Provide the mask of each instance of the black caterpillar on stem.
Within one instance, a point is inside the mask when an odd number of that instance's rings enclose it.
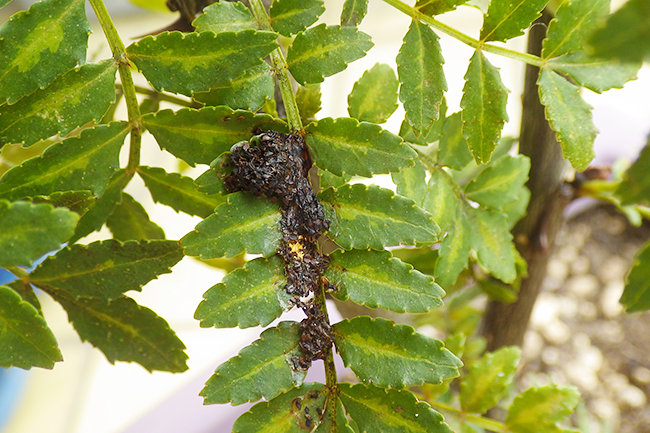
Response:
[[[302,309],[307,316],[300,324],[301,337],[298,344],[306,357],[297,360],[297,368],[308,369],[314,359],[325,359],[332,344],[331,328],[324,313],[314,302],[313,298],[321,283],[321,277],[329,262],[329,258],[319,252],[317,241],[322,232],[328,230],[330,221],[325,218],[323,207],[311,187],[308,176],[312,163],[303,137],[295,134],[288,135],[273,131],[258,131],[250,141],[237,143],[233,147],[229,156],[232,173],[224,179],[227,192],[245,191],[279,202],[282,213],[281,224],[282,242],[277,252],[285,261],[285,274],[287,282],[283,289],[293,297],[293,303]]]

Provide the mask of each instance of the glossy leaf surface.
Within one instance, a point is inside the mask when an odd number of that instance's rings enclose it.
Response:
[[[224,32],[216,35],[212,32],[190,33],[184,34],[180,32],[164,32],[154,36],[148,36],[127,47],[127,56],[138,68],[158,91],[164,90],[189,96],[198,91],[206,91],[215,86],[226,83],[236,78],[248,69],[261,63],[263,58],[277,47],[275,33],[247,29],[237,32]]]
[[[357,27],[361,22],[365,16],[367,12],[368,6],[368,0],[345,0],[342,11],[340,21],[342,26],[352,26]]]
[[[275,0],[271,6],[269,12],[272,28],[284,36],[288,36],[299,33],[317,21],[318,17],[326,10],[322,0]]]
[[[4,284],[0,289],[0,367],[7,368],[12,366],[27,369],[38,367],[52,369],[55,363],[63,360],[63,358],[54,335],[39,312],[29,303],[21,299],[20,295]]]
[[[0,104],[7,102],[11,105],[24,96],[47,86],[58,76],[86,61],[86,47],[90,26],[86,18],[84,0],[55,0],[51,1],[34,3],[28,10],[17,13],[0,28],[0,38],[3,42],[0,48]]]
[[[442,342],[415,332],[413,327],[406,325],[397,325],[383,318],[372,319],[366,316],[360,316],[352,319],[346,319],[332,326],[337,351],[341,356],[346,367],[350,367],[362,382],[375,384],[376,386],[402,388],[406,386],[416,386],[424,383],[439,384],[444,380],[458,376],[462,362],[444,347]]]
[[[259,199],[246,193],[239,192],[229,195],[226,202],[219,206],[214,213],[198,224],[194,230],[183,237],[180,241],[185,250],[185,255],[196,256],[205,259],[228,257],[232,257],[244,252],[251,254],[261,254],[266,257],[273,255],[279,246],[282,235],[279,222],[280,214],[278,204]]]
[[[523,34],[525,29],[529,27],[534,20],[539,17],[548,0],[495,0],[490,2],[488,9],[480,35],[481,41],[497,41],[502,42],[512,38]]]
[[[299,386],[304,378],[305,372],[293,371],[292,357],[300,357],[302,353],[298,346],[299,335],[298,324],[294,322],[280,322],[277,327],[267,329],[260,335],[260,339],[240,351],[239,355],[220,365],[215,371],[200,394],[204,399],[204,404],[213,404],[230,402],[235,405],[259,400],[263,398],[270,400],[282,393],[288,391],[295,386]]]
[[[399,83],[392,68],[388,64],[377,63],[370,69],[364,72],[362,76],[355,84],[348,98],[348,112],[350,116],[359,120],[378,124],[386,122],[397,108],[397,92]]]
[[[145,284],[163,274],[172,272],[170,268],[183,258],[182,250],[175,241],[158,240],[154,241],[129,241],[124,243],[113,240],[106,240],[84,245],[76,244],[62,249],[56,255],[48,257],[30,275],[30,282],[49,293],[65,292],[65,298],[77,299],[82,298],[93,298],[107,303],[118,298],[125,292],[131,290],[140,291]]]
[[[237,269],[225,276],[222,282],[210,288],[203,296],[203,300],[199,305],[194,316],[200,323],[201,327],[211,327],[224,328],[237,326],[243,328],[260,325],[266,326],[282,314],[284,308],[288,307],[289,296],[284,292],[283,287],[286,282],[283,270],[285,264],[279,256],[275,255],[268,259],[258,258],[250,261],[242,268]]]
[[[373,46],[369,36],[353,27],[329,26],[322,24],[298,34],[289,48],[287,56],[290,72],[297,81],[302,84],[323,82],[324,77],[333,75],[345,69],[347,64],[360,58]]]
[[[310,124],[306,128],[307,133],[305,140],[309,148],[314,163],[319,167],[339,176],[346,174],[370,177],[374,174],[383,174],[395,171],[411,164],[416,153],[403,142],[401,138],[383,129],[377,125],[365,122],[360,122],[352,118],[326,118]]]
[[[106,221],[106,225],[113,234],[113,238],[120,241],[161,239],[165,239],[165,233],[161,227],[151,221],[144,207],[129,194],[122,192],[121,202],[114,209]]]
[[[204,8],[203,13],[196,18],[192,23],[197,32],[210,31],[215,33],[226,32],[236,32],[248,29],[258,29],[257,23],[246,6],[240,2],[219,2],[208,5]]]
[[[432,243],[438,240],[439,228],[428,213],[417,207],[411,199],[395,195],[392,191],[374,186],[367,186],[360,184],[342,186],[337,190],[330,188],[322,192],[319,196],[322,201],[329,205],[329,218],[332,222],[329,233],[339,245],[345,249],[371,249],[383,250],[384,246],[401,245],[413,245],[423,243]]]
[[[118,66],[112,61],[106,61],[98,64],[86,64],[77,70],[73,70],[59,77],[46,88],[34,92],[12,105],[0,105],[0,147],[7,143],[24,143],[27,147],[40,140],[59,134],[63,136],[74,129],[94,120],[100,120],[115,98],[115,74]]]
[[[625,308],[628,313],[650,309],[650,247],[647,243],[636,255],[632,268],[626,278],[626,286],[622,296],[620,302]]]
[[[23,266],[29,267],[37,259],[47,252],[58,249],[60,245],[72,236],[79,216],[65,208],[55,208],[48,204],[33,204],[25,201],[11,202],[0,200],[0,250],[0,267]]]
[[[436,284],[432,277],[423,274],[416,270],[410,265],[392,256],[389,251],[353,250],[351,251],[337,251],[329,255],[332,261],[324,275],[338,290],[332,295],[341,301],[349,299],[354,303],[372,308],[381,308],[395,312],[424,313],[443,304],[441,297],[446,293]]]
[[[551,433],[562,431],[557,424],[564,421],[572,412],[580,400],[580,393],[574,388],[553,385],[529,389],[520,394],[513,400],[505,421],[506,426],[512,433],[547,432]]]
[[[396,59],[399,79],[401,83],[399,97],[403,104],[406,112],[406,117],[416,137],[427,134],[438,117],[444,93],[447,89],[447,85],[442,66],[444,62],[440,49],[438,38],[431,28],[417,20],[413,20],[405,37],[399,53]]]

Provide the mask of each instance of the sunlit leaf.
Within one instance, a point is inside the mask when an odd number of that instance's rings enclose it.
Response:
[[[378,124],[386,122],[398,106],[397,103],[397,92],[399,84],[393,70],[389,65],[377,63],[370,69],[364,72],[362,76],[355,84],[348,98],[348,112],[350,116],[359,120]]]
[[[143,206],[127,193],[122,192],[122,199],[120,203],[112,212],[106,221],[106,225],[113,235],[113,238],[120,241],[156,239],[165,239],[165,234],[162,228],[150,220],[149,216]]]
[[[529,433],[533,432],[546,433],[553,433],[562,431],[557,424],[564,421],[573,411],[580,399],[580,394],[574,387],[562,387],[554,385],[528,389],[516,397],[512,403],[505,421],[505,425],[512,433]]]
[[[258,25],[248,9],[244,4],[238,1],[234,2],[227,1],[214,3],[207,6],[203,9],[203,13],[196,18],[192,23],[197,32],[210,31],[215,33],[226,32],[236,32],[248,29],[257,29]]]
[[[52,369],[55,363],[63,360],[54,335],[39,312],[29,303],[25,301],[13,290],[7,286],[0,286],[0,367],[7,368],[12,366],[27,369],[38,367]]]
[[[204,404],[231,403],[235,405],[259,400],[263,398],[270,400],[282,393],[302,383],[306,372],[296,371],[293,366],[292,358],[303,356],[298,344],[300,337],[298,323],[292,322],[280,322],[277,327],[267,329],[260,335],[260,339],[240,351],[238,355],[219,366],[199,394],[204,398]]]
[[[14,266],[31,266],[33,262],[47,252],[58,249],[60,245],[72,236],[76,224],[79,218],[77,214],[65,208],[55,208],[48,204],[33,204],[25,201],[11,202],[0,200],[0,258],[0,268]]]
[[[288,36],[299,33],[317,21],[318,17],[326,10],[322,0],[275,0],[271,6],[269,12],[272,28],[284,36]]]
[[[650,244],[646,244],[637,254],[632,267],[626,278],[626,286],[620,301],[628,313],[650,309]]]
[[[361,22],[365,16],[367,12],[368,6],[368,0],[345,0],[342,11],[341,16],[340,22],[342,26],[352,26],[357,27]]]
[[[502,42],[512,38],[523,34],[525,29],[528,28],[533,21],[540,16],[548,0],[494,0],[490,2],[488,9],[480,35],[480,41],[498,41]]]

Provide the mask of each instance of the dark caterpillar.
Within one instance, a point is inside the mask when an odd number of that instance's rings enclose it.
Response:
[[[285,274],[287,282],[283,289],[293,297],[294,304],[302,309],[307,316],[300,324],[301,337],[298,344],[306,357],[298,359],[296,367],[306,370],[314,359],[325,359],[332,342],[331,328],[324,314],[313,302],[313,295],[321,283],[321,277],[329,262],[329,258],[319,253],[317,241],[320,234],[329,228],[330,221],[325,219],[323,207],[311,187],[308,176],[312,163],[302,136],[293,134],[288,135],[273,131],[264,131],[251,138],[250,142],[240,142],[233,147],[229,156],[232,174],[225,178],[225,185],[228,192],[245,191],[279,202],[282,211],[281,226],[283,237],[278,253],[285,262]]]

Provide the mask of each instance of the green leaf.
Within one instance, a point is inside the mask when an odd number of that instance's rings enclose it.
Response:
[[[208,195],[199,191],[191,178],[182,176],[177,173],[167,173],[164,169],[156,167],[139,166],[137,171],[152,195],[154,202],[164,204],[171,207],[178,212],[182,211],[190,215],[195,215],[205,218],[214,212],[214,209],[225,201],[225,197],[218,195]]]
[[[373,46],[370,36],[358,30],[354,27],[328,26],[321,24],[297,35],[288,51],[287,58],[290,72],[297,81],[302,84],[323,82],[324,77],[333,75],[344,70],[349,63],[363,57],[368,50]]]
[[[342,433],[353,433],[358,432],[358,428],[355,430],[351,425],[355,422],[347,419],[345,410],[339,397],[339,393],[336,394],[335,402],[331,403],[330,402],[332,398],[330,397],[326,406],[323,411],[323,415],[320,419],[320,423],[314,433],[329,433],[333,432]],[[312,408],[309,413],[313,413]],[[319,413],[317,408],[316,413]]]
[[[487,353],[475,364],[470,368],[469,372],[461,384],[460,401],[462,410],[466,412],[483,414],[493,407],[503,398],[515,375],[521,355],[521,349],[513,346],[502,348],[494,352]]]
[[[115,75],[118,65],[111,60],[96,64],[87,64],[76,70],[71,71],[59,77],[46,88],[34,92],[12,105],[0,105],[0,147],[8,143],[24,143],[27,147],[42,139],[58,134],[64,136],[76,128],[94,120],[100,120],[115,98]]]
[[[87,40],[91,29],[85,14],[85,0],[51,0],[32,4],[28,11],[23,11],[16,14],[0,28],[0,91],[0,105],[5,103],[12,104],[21,98],[37,90],[48,86],[55,78],[85,61]]]
[[[351,251],[336,251],[330,255],[331,263],[324,275],[337,289],[333,296],[342,301],[349,299],[357,304],[366,306],[373,309],[378,307],[395,312],[424,313],[443,304],[441,298],[446,293],[434,281],[432,277],[423,274],[416,270],[411,265],[393,257],[389,251],[353,250]]]
[[[241,75],[226,83],[220,84],[213,87],[207,92],[197,92],[193,93],[193,98],[199,102],[211,106],[216,106],[223,105],[235,109],[256,111],[262,107],[266,101],[273,98],[274,90],[274,80],[273,71],[267,63],[263,63],[247,70]],[[230,2],[216,3],[217,4],[235,4]]]
[[[417,0],[415,5],[415,9],[420,12],[424,14],[432,17],[450,11],[455,10],[457,6],[463,4],[467,2],[467,0]]]
[[[203,9],[203,13],[191,22],[197,32],[210,31],[215,33],[228,32],[236,32],[248,29],[257,29],[258,25],[248,9],[243,3],[238,1],[234,2],[222,2],[210,4]]]
[[[506,428],[513,433],[553,433],[562,431],[557,424],[563,421],[571,414],[581,398],[579,393],[574,387],[561,387],[553,385],[528,389],[516,397],[511,405],[505,421]]]
[[[294,370],[292,358],[302,356],[302,352],[298,345],[300,335],[298,323],[294,322],[280,322],[277,327],[267,329],[260,335],[260,339],[241,350],[237,356],[222,364],[217,368],[200,393],[204,400],[204,404],[213,404],[230,402],[234,405],[255,401],[263,398],[269,400],[290,389],[301,384],[306,373]]]
[[[100,230],[108,218],[122,199],[122,192],[132,177],[124,170],[120,169],[111,178],[102,196],[98,198],[95,202],[82,217],[76,227],[75,233],[68,243],[73,243],[94,231]]]
[[[184,345],[170,328],[166,321],[147,308],[139,305],[132,298],[120,297],[107,304],[102,299],[88,298],[80,298],[76,300],[59,291],[49,293],[66,309],[69,320],[83,341],[88,341],[103,352],[110,363],[117,361],[136,362],[150,372],[156,370],[160,371],[179,372],[187,370],[185,349]]]
[[[503,42],[507,40],[523,34],[525,29],[529,27],[532,22],[540,16],[548,0],[492,0],[489,5],[487,14],[484,19],[484,23],[480,35],[480,40],[484,42],[493,41]]]
[[[314,119],[316,114],[321,110],[321,92],[320,83],[308,84],[304,86],[299,86],[296,92],[296,101],[300,114],[303,119]]]
[[[127,56],[145,76],[155,89],[191,96],[193,92],[206,91],[216,86],[226,84],[251,68],[262,63],[262,59],[278,46],[274,39],[278,36],[274,33],[249,29],[236,32],[227,32],[216,34],[209,32],[194,33],[164,32],[154,36],[148,36],[127,47]]]
[[[650,61],[650,0],[630,0],[613,14],[609,16],[605,25],[594,32],[589,39],[590,53],[597,57],[614,58],[626,62]]]
[[[286,279],[283,272],[284,262],[275,254],[268,259],[258,258],[250,261],[242,268],[237,269],[225,276],[222,282],[210,288],[203,296],[203,300],[199,305],[194,316],[200,323],[201,327],[210,327],[225,328],[238,326],[244,328],[260,325],[266,326],[282,314],[283,310],[288,307],[290,296],[285,293],[283,289]]]
[[[172,272],[170,268],[183,258],[182,250],[175,241],[158,240],[150,241],[129,241],[124,243],[114,240],[106,240],[84,245],[76,244],[62,249],[56,255],[48,257],[29,275],[31,283],[49,293],[63,296],[67,299],[92,298],[107,303],[120,297],[124,292],[132,290],[140,291],[145,284],[163,274]]]
[[[463,89],[463,96],[461,101],[464,136],[477,164],[488,162],[500,138],[503,125],[508,119],[506,108],[508,90],[501,81],[499,70],[490,63],[481,51],[477,50],[472,57],[465,78],[465,85]]]
[[[36,204],[20,201],[11,203],[5,200],[0,200],[0,250],[0,268],[14,266],[31,266],[33,262],[47,252],[58,249],[63,242],[70,238],[74,232],[74,228],[79,218],[78,215],[65,208],[55,208],[48,204]]]
[[[438,163],[456,170],[460,170],[472,161],[473,157],[463,133],[463,127],[462,112],[457,112],[446,118],[443,126],[437,153],[438,159]]]
[[[271,6],[269,12],[271,24],[274,30],[287,37],[302,31],[317,21],[319,16],[326,10],[322,0],[275,0]]]
[[[333,207],[326,209],[328,216],[332,223],[328,232],[343,249],[372,249],[383,250],[385,246],[422,244],[437,242],[439,233],[439,227],[432,219],[430,214],[417,207],[411,199],[396,195],[392,191],[374,186],[366,186],[362,184],[343,185],[338,191],[330,188],[322,192],[319,196],[321,201]]]
[[[374,123],[385,123],[397,108],[397,92],[399,84],[392,68],[386,64],[376,63],[372,68],[364,72],[362,76],[355,84],[348,98],[348,112],[350,116],[359,120]]]
[[[98,196],[103,193],[110,178],[119,166],[119,151],[130,128],[128,122],[116,122],[106,125],[101,125],[84,130],[80,136],[71,137],[49,147],[41,156],[30,159],[6,172],[0,180],[0,198],[17,199],[30,196],[45,195],[58,191],[75,190],[89,190]]]
[[[305,140],[313,160],[317,166],[338,176],[346,174],[370,177],[374,174],[382,174],[398,171],[402,168],[411,165],[416,153],[397,136],[383,129],[377,125],[365,122],[360,122],[352,118],[326,118],[307,125]]]
[[[528,174],[530,170],[530,160],[527,156],[520,155],[513,157],[507,154],[494,161],[469,183],[465,189],[465,197],[470,200],[474,201],[487,208],[495,210],[503,210],[505,204],[515,201],[520,196],[521,191],[528,179]]]
[[[413,132],[411,126],[406,118],[401,122],[399,134],[404,140],[410,143],[426,146],[441,139],[442,127],[445,122],[445,118],[447,110],[446,100],[443,95],[443,98],[440,106],[438,119],[434,122],[432,127],[429,131],[426,136],[422,136],[416,137]]]
[[[406,117],[416,137],[426,135],[439,115],[444,93],[447,89],[447,85],[442,66],[444,62],[440,48],[437,35],[426,25],[417,20],[413,20],[405,37],[399,53],[396,59],[399,78],[401,84],[399,97],[403,104],[406,112]]]
[[[397,325],[383,318],[372,319],[366,316],[360,316],[352,319],[346,319],[332,326],[332,330],[337,351],[341,356],[346,367],[350,367],[361,381],[381,387],[402,388],[406,386],[418,386],[424,383],[439,384],[444,380],[458,376],[462,362],[444,347],[442,342],[415,332],[413,327],[406,325]]]
[[[121,241],[136,240],[166,239],[162,228],[150,220],[145,208],[131,196],[123,191],[121,203],[115,208],[106,221],[107,226],[112,233],[114,239]]]
[[[622,205],[639,204],[646,206],[650,206],[650,174],[647,169],[650,165],[650,137],[642,150],[638,158],[623,174],[623,180],[617,189],[615,193],[621,200]]]
[[[340,388],[340,397],[349,415],[360,427],[362,432],[405,433],[418,433],[422,432],[435,433],[451,433],[452,431],[444,421],[443,416],[434,410],[426,402],[420,402],[410,391],[393,389],[382,389],[372,385],[341,383]]]
[[[324,412],[333,404],[330,394],[325,385],[318,383],[306,383],[274,398],[267,402],[258,403],[240,417],[233,426],[233,433],[267,433],[271,432],[284,433],[301,433],[313,431],[316,426],[323,425],[318,417],[318,411]],[[309,412],[309,418],[306,417]],[[336,406],[340,407],[340,403]]]
[[[609,14],[610,0],[565,0],[561,4],[556,13],[554,18],[550,22],[546,38],[543,42],[542,58],[547,59],[560,56],[569,53],[583,49],[584,38],[591,33],[602,17]]]
[[[622,296],[620,302],[625,308],[628,313],[650,309],[650,244],[646,244],[637,254],[634,260],[632,268],[626,278],[626,285]]]
[[[32,305],[37,311],[39,315],[43,316],[40,302],[35,292],[33,287],[29,283],[21,279],[17,279],[12,282],[5,285],[14,291],[19,294],[23,301],[25,301]]]
[[[198,256],[202,259],[232,257],[244,252],[252,254],[261,254],[266,257],[274,254],[279,246],[282,238],[279,221],[281,216],[278,205],[267,200],[257,198],[249,194],[240,192],[229,195],[226,202],[219,206],[213,214],[197,225],[195,230],[184,236],[180,241],[185,250],[185,255]]]
[[[54,367],[54,363],[63,360],[54,335],[39,312],[29,303],[21,299],[20,295],[7,286],[0,286],[0,367],[7,368],[14,366],[25,369],[36,367],[51,369]]]
[[[474,249],[476,250],[479,262],[488,269],[489,269],[492,275],[507,283],[513,282],[517,276],[516,267],[517,254],[512,241],[513,237],[509,230],[508,222],[505,214],[485,209],[475,209],[468,205],[467,210],[467,214],[472,221],[472,225],[476,232]]]
[[[401,170],[397,172],[391,173],[391,177],[396,186],[396,190],[397,194],[410,198],[415,201],[418,206],[422,206],[423,201],[427,188],[425,180],[426,174],[426,169],[419,159],[415,159],[413,166]]]
[[[345,0],[342,11],[340,20],[341,26],[349,26],[358,27],[361,22],[365,16],[367,12],[368,6],[368,0]]]
[[[615,60],[608,60],[596,59],[587,55],[584,51],[577,51],[551,60],[547,62],[548,67],[552,69],[568,75],[578,84],[591,90],[597,93],[601,93],[612,88],[622,88],[626,82],[636,78],[636,74],[642,63],[621,63]]]
[[[0,0],[0,8],[4,7],[5,6],[13,0]]]
[[[95,202],[95,198],[90,191],[85,191],[64,191],[51,193],[47,196],[36,196],[30,199],[34,203],[44,203],[49,204],[55,207],[64,207],[77,214],[83,216]]]
[[[564,156],[569,160],[574,168],[579,171],[585,170],[595,155],[593,148],[593,143],[598,132],[593,124],[591,111],[592,107],[580,97],[580,89],[556,73],[543,68],[540,73],[538,81],[540,100],[545,107],[546,116],[552,129],[556,131],[558,140],[561,144]]]
[[[232,173],[228,165],[229,158],[227,153],[223,153],[211,163],[210,168],[193,181],[197,185],[198,191],[209,195],[218,194],[224,196],[230,193],[225,190],[224,177]]]
[[[198,110],[189,108],[176,111],[164,110],[157,113],[143,116],[143,124],[154,136],[161,148],[182,159],[190,165],[201,164],[209,164],[222,153],[229,151],[231,147],[239,141],[248,140],[253,134],[253,130],[259,128],[264,130],[271,129],[286,133],[286,126],[280,121],[266,114],[256,114],[248,111],[234,110],[228,107],[205,107]]]

